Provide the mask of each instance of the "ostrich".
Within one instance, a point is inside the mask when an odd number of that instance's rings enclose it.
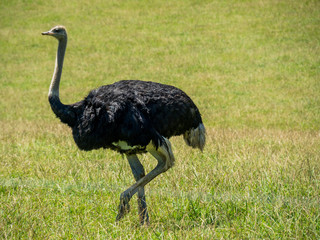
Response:
[[[67,32],[64,26],[57,26],[41,34],[55,37],[58,41],[58,47],[53,75],[48,94],[48,100],[55,115],[64,123],[71,127],[74,140],[79,149],[87,151],[102,148],[112,149],[126,156],[136,182],[120,195],[120,203],[116,220],[120,220],[129,210],[129,202],[133,195],[137,192],[139,217],[141,225],[149,222],[144,186],[160,174],[166,171],[174,165],[175,159],[171,148],[170,137],[183,134],[186,145],[203,150],[205,143],[205,129],[198,109],[191,99],[181,90],[175,87],[158,83],[135,80],[122,80],[109,85],[105,85],[93,90],[81,101],[68,105],[61,103],[59,96],[59,88],[67,42]],[[140,154],[148,152],[159,161],[153,170],[146,174],[143,166],[136,155]]]

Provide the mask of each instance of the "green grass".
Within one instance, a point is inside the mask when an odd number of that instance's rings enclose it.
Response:
[[[320,5],[319,1],[134,1],[26,1],[13,0],[0,3],[0,181],[0,239],[7,239],[184,239],[320,239],[320,234],[320,80]],[[122,79],[150,80],[177,86],[189,94],[201,110],[207,131],[207,145],[203,153],[188,148],[181,138],[172,138],[173,150],[177,160],[174,167],[147,185],[146,190],[151,222],[150,227],[139,227],[135,196],[131,202],[131,211],[120,223],[115,223],[120,193],[134,182],[129,165],[120,155],[108,150],[81,152],[75,146],[69,129],[56,119],[47,100],[47,93],[53,70],[57,41],[39,34],[61,23],[68,28],[69,38],[61,85],[61,98],[64,103],[78,102],[92,88]],[[141,158],[147,170],[151,170],[157,163],[147,154]]]

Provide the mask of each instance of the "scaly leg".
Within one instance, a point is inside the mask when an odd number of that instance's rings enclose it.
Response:
[[[129,204],[128,204],[133,195],[141,188],[143,187],[157,176],[162,173],[166,171],[173,166],[174,162],[174,157],[171,149],[171,145],[168,139],[164,138],[166,143],[160,146],[156,149],[152,143],[147,146],[147,151],[151,153],[158,161],[157,166],[150,172],[145,176],[141,178],[134,184],[121,194],[120,199],[119,212],[116,219],[119,220],[126,214]]]
[[[139,187],[137,194],[138,194],[138,210],[139,214],[140,224],[143,225],[144,223],[149,224],[149,218],[147,210],[147,206],[145,196],[145,192],[144,187]],[[145,171],[143,166],[136,155],[127,155],[127,158],[131,168],[133,174],[136,181],[140,179],[145,176]]]

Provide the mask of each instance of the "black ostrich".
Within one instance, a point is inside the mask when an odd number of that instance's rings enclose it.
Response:
[[[57,26],[48,31],[41,34],[55,37],[59,41],[54,72],[49,91],[48,97],[52,110],[61,121],[72,128],[73,137],[79,149],[87,151],[100,148],[109,148],[126,155],[136,182],[121,194],[117,220],[121,219],[129,209],[129,202],[134,194],[138,192],[139,219],[141,224],[149,222],[145,197],[144,186],[160,174],[166,171],[173,166],[175,160],[171,148],[171,144],[168,139],[172,136],[183,134],[186,143],[190,146],[202,150],[205,144],[205,129],[198,109],[191,99],[182,91],[172,86],[157,83],[134,80],[123,80],[110,85],[105,85],[93,90],[82,101],[69,105],[62,104],[59,98],[59,85],[62,71],[64,56],[67,44],[67,33],[65,27]],[[157,166],[145,176],[145,171],[136,154],[150,152],[158,161]]]

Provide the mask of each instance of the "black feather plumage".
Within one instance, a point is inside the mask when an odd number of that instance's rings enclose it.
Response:
[[[80,149],[85,150],[89,150],[101,148],[109,148],[123,152],[127,152],[113,144],[120,141],[126,142],[129,146],[141,146],[134,150],[131,149],[126,151],[143,152],[148,144],[152,141],[156,147],[163,142],[162,136],[168,138],[175,135],[183,134],[187,131],[198,126],[202,122],[200,114],[198,109],[191,99],[181,90],[175,87],[158,83],[135,80],[123,80],[110,85],[103,86],[91,91],[85,99],[77,103],[68,106],[67,113],[60,118],[62,122],[66,123],[72,128],[74,140]],[[50,98],[51,105],[55,104],[54,99]],[[65,118],[69,115],[69,119]]]

